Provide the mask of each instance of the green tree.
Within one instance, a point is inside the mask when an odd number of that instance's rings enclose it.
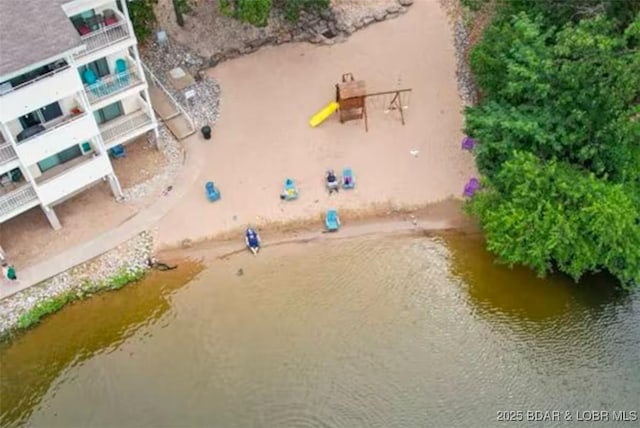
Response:
[[[297,22],[301,11],[304,11],[312,13],[317,13],[330,7],[330,0],[282,0],[278,5],[282,10],[286,19],[292,22]]]
[[[545,162],[528,152],[517,152],[503,166],[495,177],[484,182],[484,187],[468,204],[468,209],[478,218],[486,236],[488,249],[496,254],[509,265],[522,264],[535,269],[541,276],[556,269],[569,275],[577,281],[584,273],[595,272],[605,269],[619,278],[623,285],[640,284],[640,219],[637,205],[624,186],[599,179],[595,175],[565,163],[555,161]]]
[[[140,43],[144,43],[151,34],[156,24],[156,18],[153,7],[157,2],[157,0],[138,0],[134,1],[128,1],[127,5],[136,37]]]
[[[317,13],[330,7],[330,0],[274,0],[273,5],[271,0],[219,0],[221,11],[228,16],[231,16],[242,21],[250,23],[257,26],[266,26],[272,7],[276,7],[281,10],[287,20],[293,22],[297,22],[302,10],[312,13]]]
[[[640,13],[631,19],[624,14],[632,9],[614,6],[609,1],[571,0],[567,2],[516,0],[499,4],[498,16],[471,55],[471,66],[482,93],[481,103],[466,110],[466,131],[480,142],[475,148],[476,160],[483,177],[484,189],[467,205],[486,231],[488,248],[509,264],[519,263],[532,267],[542,275],[556,269],[578,279],[585,273],[606,270],[618,277],[623,284],[640,284],[640,55]]]
[[[174,11],[176,17],[176,21],[179,26],[182,27],[184,26],[184,15],[191,11],[191,5],[189,4],[189,0],[172,0]]]
[[[220,0],[220,5],[221,11],[227,15],[259,27],[266,26],[267,24],[272,5],[272,0]]]
[[[543,33],[540,20],[533,20],[521,13],[508,21],[501,22],[488,32],[484,40],[472,55],[472,67],[478,82],[484,91],[483,103],[467,110],[467,132],[483,142],[478,151],[478,165],[485,174],[493,174],[513,149],[530,150],[545,159],[556,158],[581,165],[601,176],[607,175],[621,178],[633,171],[637,171],[637,142],[640,135],[640,123],[633,121],[640,91],[640,55],[631,41],[636,37],[631,30],[627,36],[616,34],[612,23],[601,17],[582,21],[575,25],[569,25],[552,35],[550,29]]]

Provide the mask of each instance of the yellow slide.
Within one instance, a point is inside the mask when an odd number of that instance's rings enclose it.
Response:
[[[339,106],[338,102],[333,101],[313,116],[309,121],[310,127],[316,127],[325,120],[337,110]]]

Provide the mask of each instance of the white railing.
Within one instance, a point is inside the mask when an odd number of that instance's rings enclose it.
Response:
[[[118,23],[104,27],[98,30],[92,32],[85,35],[81,36],[82,43],[86,45],[85,49],[77,54],[78,58],[130,37],[127,21],[121,19]]]
[[[38,137],[42,136],[47,133],[60,128],[67,125],[80,118],[85,116],[87,112],[80,112],[80,113],[67,116],[62,118],[62,119],[51,126],[45,126],[44,130],[25,139],[16,142],[16,144],[20,145]]]
[[[19,188],[0,197],[0,216],[4,216],[21,207],[37,199],[37,195],[33,187],[29,183]]]
[[[144,70],[147,75],[147,81],[151,81],[151,83],[159,87],[167,96],[180,112],[185,117],[189,124],[193,132],[195,132],[195,126],[194,122],[191,117],[175,98],[171,94],[166,88],[147,66],[142,61],[141,64]],[[163,120],[165,118],[160,118]]]
[[[147,126],[152,123],[152,121],[148,114],[143,109],[136,112],[113,120],[99,126],[100,132],[105,143],[107,143],[132,132],[140,128]]]
[[[0,142],[0,164],[8,162],[13,160],[17,158],[17,155],[14,150],[10,143],[1,144]]]
[[[35,83],[53,76],[61,72],[70,68],[70,64],[65,64],[65,65],[43,74],[14,87],[7,88],[7,90],[0,92],[0,96],[5,95],[12,92],[33,84]]]
[[[90,102],[93,103],[122,91],[128,89],[141,83],[142,81],[134,70],[126,70],[126,71],[105,76],[93,84],[89,85],[85,85],[85,90]]]

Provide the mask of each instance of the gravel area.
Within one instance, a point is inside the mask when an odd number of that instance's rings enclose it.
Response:
[[[349,34],[370,24],[397,17],[400,14],[407,12],[409,6],[413,4],[413,0],[369,0],[365,1],[359,0],[340,0],[332,2],[332,8],[337,24],[337,28],[344,33]]]
[[[127,202],[134,202],[141,201],[152,195],[156,196],[162,191],[172,185],[184,161],[184,150],[180,144],[166,127],[160,123],[158,129],[160,137],[157,141],[158,150],[162,153],[166,160],[166,163],[158,173],[148,180],[123,190],[123,200]],[[149,140],[155,140],[154,134],[150,133],[148,137]]]
[[[465,26],[464,13],[463,7],[458,0],[440,0],[441,5],[448,15],[454,32],[454,40],[456,60],[456,74],[460,96],[465,106],[471,106],[476,104],[478,100],[478,96],[473,76],[469,64],[469,55],[471,47],[470,38],[470,29]]]
[[[199,72],[205,64],[203,59],[186,47],[176,42],[171,36],[162,46],[154,40],[150,41],[141,51],[143,61],[170,94],[192,118],[197,129],[205,125],[213,126],[219,114],[220,102],[220,86],[216,81],[203,73]],[[193,89],[196,94],[194,98],[187,102],[185,95],[185,90],[180,91],[175,89],[169,77],[170,70],[178,67],[182,68],[185,72],[189,72],[195,79],[195,83],[187,89]]]
[[[203,68],[212,67],[225,60],[253,52],[263,46],[294,42],[308,42],[320,44],[331,44],[343,41],[355,31],[376,22],[394,18],[407,11],[413,0],[332,0],[330,8],[319,13],[307,13],[302,11],[297,23],[287,22],[277,8],[273,8],[266,26],[259,28],[224,15],[220,11],[218,0],[204,0],[193,4],[192,10],[185,18],[185,27],[180,27],[176,24],[171,0],[159,0],[155,9],[160,27],[177,42],[190,48],[194,54],[199,56],[203,64]]]
[[[153,242],[152,235],[148,232],[144,232],[131,240],[92,260],[54,277],[42,283],[19,292],[0,301],[0,337],[17,327],[20,316],[34,308],[37,304],[48,299],[65,294],[70,291],[80,291],[86,286],[88,281],[95,284],[102,283],[119,274],[125,269],[134,272],[148,269],[148,258],[152,255]]]

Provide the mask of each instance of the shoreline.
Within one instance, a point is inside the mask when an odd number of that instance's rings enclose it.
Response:
[[[287,222],[271,222],[257,228],[263,242],[261,252],[268,248],[292,244],[307,243],[322,240],[344,240],[363,236],[392,235],[403,233],[417,233],[426,234],[434,232],[455,231],[466,233],[481,233],[473,220],[463,212],[462,201],[449,199],[440,202],[432,203],[417,207],[396,208],[391,211],[383,210],[360,212],[356,210],[340,215],[342,226],[338,232],[328,232],[324,230],[322,217],[302,218]],[[247,251],[243,240],[244,228],[238,228],[195,241],[191,241],[186,245],[173,245],[160,248],[156,251],[156,257],[176,263],[181,260],[194,258],[206,261],[224,259]]]
[[[160,261],[175,264],[194,263],[205,264],[209,261],[223,259],[246,252],[246,248],[242,239],[244,228],[237,231],[228,231],[185,245],[169,246],[153,251],[153,236],[146,232],[98,257],[37,285],[8,296],[0,301],[0,341],[10,340],[13,336],[34,326],[48,315],[56,312],[68,304],[101,292],[115,290],[146,278],[152,269],[147,263],[148,258],[154,257]],[[451,230],[480,233],[472,219],[464,214],[461,200],[450,199],[417,207],[392,208],[390,204],[382,209],[378,208],[365,211],[352,210],[341,215],[343,225],[338,233],[328,233],[324,231],[321,216],[265,224],[258,228],[264,243],[263,249],[277,246],[315,242],[321,240],[342,240],[371,235],[390,235],[406,233],[426,233]],[[129,259],[128,263],[123,264],[113,259]]]

